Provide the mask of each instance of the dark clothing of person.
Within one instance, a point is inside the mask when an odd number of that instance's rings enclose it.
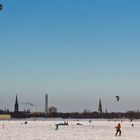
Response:
[[[54,125],[56,126],[55,130],[58,130],[58,126],[60,125],[56,124]]]
[[[121,135],[121,130],[116,130],[116,132],[115,136],[117,136],[118,132],[120,137]]]

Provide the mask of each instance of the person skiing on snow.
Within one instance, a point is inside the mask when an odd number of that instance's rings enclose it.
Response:
[[[120,131],[121,126],[119,122],[118,125],[114,128],[116,128],[116,132],[115,136],[117,136],[118,132],[120,137],[121,135],[121,129]]]

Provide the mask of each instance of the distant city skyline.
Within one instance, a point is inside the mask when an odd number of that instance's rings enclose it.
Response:
[[[59,111],[69,112],[74,111],[82,111],[85,109],[98,111],[98,107],[99,97],[102,101],[103,111],[107,108],[108,111],[120,111],[135,110],[139,109],[140,104],[139,100],[140,96],[140,73],[140,20],[140,1],[136,0],[119,0],[115,1],[109,0],[68,0],[41,0],[26,0],[22,1],[16,0],[1,0],[0,2],[3,6],[3,10],[0,13],[0,108],[8,108],[14,111],[15,96],[18,95],[19,103],[19,108],[23,108],[22,102],[28,102],[33,103],[36,107],[37,111],[44,111],[44,97],[46,93],[49,95],[49,106],[53,106],[57,107]],[[116,96],[120,96],[120,101],[116,102]]]

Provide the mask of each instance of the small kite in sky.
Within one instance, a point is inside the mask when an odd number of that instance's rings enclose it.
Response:
[[[3,6],[4,5],[0,4],[0,10],[3,10]]]
[[[119,101],[120,97],[118,96],[116,96],[117,101]]]

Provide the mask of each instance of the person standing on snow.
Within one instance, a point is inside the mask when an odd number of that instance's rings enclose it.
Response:
[[[116,128],[116,132],[115,136],[117,136],[118,132],[120,137],[121,135],[121,129],[120,131],[121,126],[119,122],[118,125],[114,128]]]

